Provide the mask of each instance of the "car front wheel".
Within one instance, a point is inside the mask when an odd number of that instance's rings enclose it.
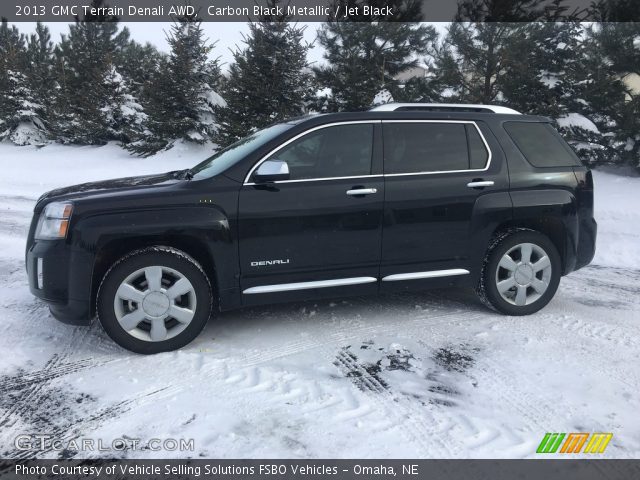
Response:
[[[482,301],[490,307],[502,313],[510,315],[528,315],[536,312],[548,304],[557,290],[561,275],[561,260],[556,248],[549,238],[538,232],[531,230],[519,229],[503,233],[495,238],[487,253],[478,289],[478,294]]]
[[[98,291],[97,304],[98,317],[106,333],[117,343],[124,348],[137,353],[150,354],[179,349],[192,341],[204,327],[212,312],[212,297],[210,283],[202,268],[193,258],[178,250],[167,247],[150,247],[132,252],[116,262],[105,275]]]

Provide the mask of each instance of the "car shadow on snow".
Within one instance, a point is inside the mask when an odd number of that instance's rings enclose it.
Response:
[[[355,317],[365,319],[370,315],[387,315],[396,322],[400,321],[404,318],[414,318],[417,314],[428,317],[429,313],[449,312],[484,313],[491,315],[496,315],[481,303],[472,289],[456,288],[449,288],[424,291],[377,295],[341,297],[330,299],[283,303],[254,307],[246,307],[236,310],[219,313],[210,319],[209,327],[237,329],[241,323],[242,328],[253,329],[259,324],[261,328],[268,328],[269,324],[276,325],[280,322],[294,322],[301,328],[308,324],[315,324],[324,319],[347,319]]]

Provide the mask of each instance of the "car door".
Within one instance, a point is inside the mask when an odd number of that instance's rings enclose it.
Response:
[[[290,176],[287,180],[259,183],[250,174],[241,189],[239,200],[239,251],[241,274],[240,282],[244,305],[282,299],[286,300],[339,292],[368,293],[377,291],[381,243],[384,184],[381,172],[381,136],[379,122],[364,121],[325,125],[313,128],[290,139],[255,165],[253,172],[266,160],[286,161]],[[375,168],[373,160],[377,156],[380,160]]]
[[[471,270],[473,251],[472,218],[475,206],[481,196],[508,188],[508,175],[502,171],[502,162],[496,160],[477,122],[425,120],[421,121],[387,121],[383,122],[385,189],[385,221],[382,246],[381,273],[384,288],[393,288],[412,280],[443,278],[447,279],[468,274]]]

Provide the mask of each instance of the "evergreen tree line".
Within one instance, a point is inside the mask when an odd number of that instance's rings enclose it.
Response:
[[[328,22],[320,25],[315,47],[323,50],[324,62],[311,66],[306,57],[311,46],[303,42],[303,28],[285,18],[265,17],[251,24],[225,75],[215,57],[215,45],[204,36],[200,23],[192,17],[177,18],[167,35],[171,53],[163,54],[150,44],[142,45],[131,39],[128,31],[111,18],[87,17],[77,21],[55,45],[46,26],[38,24],[35,32],[27,37],[5,21],[0,26],[0,137],[21,144],[42,144],[52,141],[71,144],[102,144],[114,140],[138,155],[149,155],[171,146],[176,140],[227,145],[269,124],[311,112],[364,110],[385,101],[416,102],[477,103],[505,105],[525,113],[550,116],[584,159],[593,164],[615,162],[640,166],[640,96],[629,80],[640,77],[640,23],[523,22],[451,22],[443,35],[432,26],[421,23],[420,3],[413,0],[395,0],[404,22]]]

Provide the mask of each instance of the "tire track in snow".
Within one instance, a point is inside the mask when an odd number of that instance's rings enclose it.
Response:
[[[251,352],[231,360],[219,360],[210,366],[204,365],[199,373],[192,375],[188,371],[175,376],[181,380],[177,380],[156,395],[155,401],[179,395],[187,391],[194,383],[209,384],[214,380],[224,381],[229,378],[229,373],[254,369],[252,388],[240,388],[238,394],[244,395],[270,389],[268,385],[257,385],[256,381],[260,382],[261,372],[264,365],[272,361],[312,350],[319,350],[328,366],[335,360],[336,350],[343,346],[346,342],[376,335],[397,333],[411,327],[435,327],[455,319],[460,320],[467,310],[449,310],[442,307],[436,315],[426,311],[426,317],[404,319],[400,322],[393,322],[388,319],[377,319],[365,322],[355,326],[349,325],[330,332],[324,331],[320,334],[297,341],[293,345],[289,344],[275,346],[263,351]],[[377,404],[404,426],[409,439],[418,444],[424,452],[433,451],[434,447],[425,445],[423,439],[437,434],[421,418],[424,414],[424,407],[417,402],[409,407],[403,401],[400,407],[398,400],[389,395],[383,401],[376,399]],[[440,443],[439,451],[441,456],[450,456],[456,450]],[[464,321],[474,321],[487,316],[483,313],[465,316]],[[124,416],[135,413],[133,409]],[[270,375],[264,375],[263,379],[269,379]],[[327,408],[336,403],[327,403]],[[235,381],[241,381],[243,377],[238,377]]]
[[[535,435],[548,430],[548,420],[550,412],[563,411],[563,417],[569,416],[575,409],[568,403],[555,396],[551,396],[540,391],[537,385],[524,376],[519,376],[517,384],[514,384],[513,378],[502,365],[486,356],[482,356],[476,359],[476,371],[480,382],[484,377],[492,383],[497,383],[495,390],[497,397],[492,399],[494,405],[507,405],[519,415],[526,420],[525,429]],[[506,434],[522,442],[522,435],[511,429],[494,429],[492,434],[485,431],[485,441],[479,443],[476,447],[485,446],[490,442],[497,441]],[[462,414],[455,419],[456,423],[466,429],[468,434],[476,434],[483,429],[473,420],[466,415]],[[536,398],[530,399],[526,394],[522,394],[523,390],[536,393]],[[436,347],[433,342],[420,340],[425,346],[432,348]],[[623,377],[613,374],[619,381],[629,384]],[[602,375],[611,375],[611,372],[601,368],[600,371]],[[551,321],[558,321],[552,314],[548,314]],[[541,325],[543,322],[531,322],[532,326]],[[540,333],[546,335],[551,334],[547,329]],[[454,300],[450,303],[460,305],[459,300]],[[561,334],[553,338],[564,338]],[[515,317],[503,317],[507,320]],[[479,376],[481,371],[483,375]]]
[[[122,358],[114,357],[95,356],[87,358],[74,359],[78,345],[87,346],[87,339],[92,333],[92,327],[76,327],[66,340],[64,346],[60,352],[54,353],[41,369],[29,371],[20,369],[16,372],[3,375],[0,390],[3,400],[3,406],[11,405],[0,414],[0,424],[2,435],[5,439],[12,439],[16,435],[15,428],[20,428],[22,424],[28,425],[39,423],[41,418],[51,414],[45,410],[53,405],[59,406],[57,399],[63,393],[68,397],[72,396],[71,392],[61,392],[58,381],[64,377],[84,371],[89,370],[122,360]],[[28,315],[27,322],[35,320],[36,314]],[[79,406],[71,404],[69,408],[75,412]],[[12,443],[3,441],[3,445]],[[47,431],[51,425],[47,424]]]
[[[418,402],[408,402],[405,396],[394,394],[388,387],[359,364],[355,356],[349,354],[343,350],[334,355],[334,363],[345,377],[354,372],[358,373],[358,381],[367,388],[362,390],[369,401],[377,405],[385,413],[385,417],[394,419],[393,423],[400,426],[401,432],[407,436],[411,443],[418,445],[423,454],[433,457],[446,458],[458,453],[456,447],[442,441],[439,431],[432,426],[438,424],[433,416],[428,419],[424,417],[428,410],[423,408],[416,413]]]
[[[460,320],[460,313],[468,313],[468,310],[456,310],[421,318],[414,318],[397,322],[387,321],[381,325],[374,322],[325,334],[322,338],[314,337],[313,348],[319,350],[327,365],[339,361],[337,366],[347,377],[346,372],[359,372],[359,379],[369,386],[369,392],[357,392],[365,395],[368,401],[377,406],[377,410],[383,412],[382,418],[393,419],[392,425],[401,425],[403,433],[411,443],[418,446],[425,455],[443,457],[455,455],[460,450],[454,439],[445,444],[440,438],[442,433],[435,418],[425,419],[425,414],[428,410],[422,403],[390,391],[364,369],[339,349],[347,343],[378,335],[391,335],[410,328],[435,327],[455,319]],[[342,398],[328,400],[321,408],[334,408],[344,403]],[[484,318],[487,314],[480,313],[465,316],[464,321],[474,321]],[[366,407],[359,404],[350,406],[350,410],[355,410],[359,413],[370,415]],[[239,375],[234,381],[239,382],[246,379]],[[251,391],[257,391],[253,381]],[[243,395],[249,389],[241,389]],[[255,371],[253,377],[260,376]],[[317,413],[319,407],[312,410]],[[439,414],[447,410],[438,410]],[[311,349],[307,347],[302,352]],[[336,358],[336,349],[339,353]]]
[[[156,395],[164,389],[150,389],[137,396],[121,401],[109,406],[100,409],[86,417],[81,418],[76,421],[57,426],[47,431],[46,434],[58,441],[63,445],[67,445],[70,441],[78,439],[83,436],[84,432],[95,430],[107,422],[120,417],[136,407],[144,406],[154,401]],[[17,459],[28,459],[34,457],[34,452],[30,450],[28,451],[21,451],[9,456],[8,458]],[[38,450],[35,456],[38,458],[46,457],[49,453],[54,452],[53,445],[49,445],[42,450]],[[73,458],[77,452],[70,452],[62,451],[58,456],[62,458]]]
[[[67,375],[79,372],[89,368],[102,366],[114,360],[98,362],[91,358],[87,358],[68,362],[64,362],[65,357],[57,354],[55,354],[45,365],[42,369],[26,372],[19,376],[6,376],[0,388],[0,394],[5,394],[10,391],[17,390],[22,390],[35,385],[43,385],[52,380]],[[0,418],[0,426],[2,426],[2,421]]]
[[[534,401],[530,401],[518,394],[518,389],[514,388],[512,378],[504,373],[504,369],[498,364],[487,361],[479,360],[478,367],[484,370],[489,378],[500,379],[498,391],[499,395],[497,400],[498,404],[508,405],[526,420],[528,425],[527,430],[534,432],[547,427],[545,421],[549,412],[558,407],[556,399],[537,397]],[[312,348],[318,348],[331,344],[338,345],[355,338],[361,337],[368,333],[383,334],[398,330],[399,324],[395,322],[384,325],[372,325],[346,329],[342,331],[335,332],[322,341],[302,342],[297,346],[302,346],[301,351]],[[468,315],[468,305],[458,301],[449,300],[444,303],[460,305],[462,309],[422,319],[412,319],[400,322],[402,327],[415,326],[415,324],[426,322],[423,326],[436,326],[454,319],[460,322],[471,322],[491,315],[487,314]],[[475,421],[465,416],[459,416],[453,419],[455,423],[475,433],[487,433],[486,429],[477,425]],[[511,430],[507,432],[495,429],[485,437],[495,440],[506,435],[517,438],[522,442],[522,437]],[[277,355],[269,356],[268,360],[265,356],[260,355],[258,359],[253,359],[258,363],[279,357]],[[295,354],[297,349],[293,348],[285,354]],[[435,349],[436,345],[431,342],[427,342],[430,348]],[[437,322],[432,322],[432,318],[442,318]],[[384,387],[379,385],[372,390],[379,390]]]
[[[595,323],[590,326],[581,324],[578,328],[572,328],[574,322],[561,322],[555,318],[549,318],[549,322],[544,325],[554,327],[558,330],[553,337],[556,342],[564,345],[565,350],[571,349],[576,353],[581,353],[576,357],[596,360],[609,357],[615,358],[616,354],[616,348],[620,347],[620,342],[616,340],[614,335],[613,340],[606,335],[595,334],[590,328],[596,328]],[[618,369],[605,368],[607,364],[603,364],[600,360],[589,365],[589,371],[593,372],[597,372],[604,377],[609,377],[613,378],[619,382],[628,386],[634,390],[640,390],[640,378],[634,371],[622,372]],[[577,334],[586,339],[595,340],[592,348],[588,348],[586,344],[582,343],[576,345],[573,337],[566,338],[566,331]],[[613,344],[609,350],[608,355],[604,353],[603,344],[607,345],[603,340],[611,341]],[[548,329],[541,334],[547,335],[551,334]],[[629,344],[624,347],[629,349]],[[580,352],[575,351],[580,348]]]
[[[33,381],[22,385],[23,388],[20,387],[13,389],[11,387],[7,388],[4,382],[2,388],[2,394],[5,399],[10,390],[20,390],[24,389],[27,391],[23,392],[19,396],[19,401],[15,401],[10,408],[0,415],[0,428],[5,429],[12,426],[15,422],[17,415],[26,408],[25,405],[36,403],[40,392],[46,386],[46,382]],[[56,354],[46,362],[42,370],[40,371],[43,376],[47,375],[49,371],[57,367],[64,357]],[[8,383],[12,383],[10,379]]]
[[[640,329],[636,329],[630,326],[623,329],[617,326],[609,324],[603,322],[599,323],[588,320],[584,318],[572,318],[562,319],[549,315],[545,315],[546,319],[558,327],[572,334],[577,334],[585,338],[612,343],[616,346],[621,346],[640,349]]]
[[[507,405],[511,409],[527,420],[526,429],[535,436],[540,429],[545,427],[545,420],[548,416],[548,412],[556,408],[556,403],[542,395],[532,399],[520,393],[522,382],[518,379],[518,385],[514,384],[513,379],[505,370],[504,366],[497,362],[490,359],[485,355],[475,355],[474,360],[472,377],[469,373],[462,373],[480,384],[491,384],[492,405],[501,406]],[[493,417],[489,420],[494,421],[490,428],[480,424],[487,421],[483,418],[475,418],[467,414],[463,408],[450,408],[438,406],[439,414],[446,416],[450,423],[448,430],[458,432],[447,436],[447,440],[460,442],[460,438],[480,437],[482,441],[476,440],[475,445],[463,442],[465,449],[473,451],[507,437],[512,439],[513,448],[517,448],[524,442],[521,434],[505,424],[495,422]],[[421,339],[417,342],[434,352],[440,345],[429,339]]]

